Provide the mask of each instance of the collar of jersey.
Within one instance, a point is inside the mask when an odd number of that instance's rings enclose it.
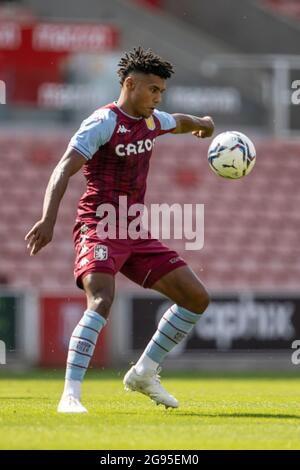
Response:
[[[144,118],[142,117],[134,117],[130,115],[125,112],[118,106],[116,101],[113,102],[113,103],[120,112],[128,118],[138,121],[138,120],[142,120]]]

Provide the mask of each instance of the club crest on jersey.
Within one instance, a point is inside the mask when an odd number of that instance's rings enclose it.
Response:
[[[154,118],[152,116],[148,118],[147,117],[146,122],[147,126],[149,130],[155,130],[155,126],[156,128]]]
[[[108,247],[104,245],[96,245],[94,248],[94,259],[97,260],[102,261],[107,260],[108,256]]]

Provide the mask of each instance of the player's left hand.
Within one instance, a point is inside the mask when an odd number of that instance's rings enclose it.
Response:
[[[198,138],[204,138],[211,137],[214,131],[214,124],[213,120],[210,116],[206,116],[201,119],[201,120],[203,124],[202,127],[203,127],[201,130],[195,131],[192,132],[193,135]]]

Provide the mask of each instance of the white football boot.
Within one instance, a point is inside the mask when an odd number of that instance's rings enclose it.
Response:
[[[57,412],[62,413],[87,413],[87,409],[83,406],[77,398],[70,394],[66,395],[63,395],[58,405]]]
[[[158,375],[161,370],[160,368],[156,371],[152,371],[141,375],[137,374],[134,365],[126,374],[123,380],[123,382],[126,391],[136,391],[150,397],[157,405],[161,404],[165,405],[166,409],[170,407],[173,408],[177,408],[179,405],[178,401],[164,389],[160,383],[160,376]]]

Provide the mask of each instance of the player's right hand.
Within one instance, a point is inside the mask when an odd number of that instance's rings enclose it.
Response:
[[[28,241],[27,249],[30,251],[30,257],[37,253],[52,240],[53,234],[53,228],[54,230],[53,224],[48,221],[44,220],[39,220],[30,230],[25,237],[25,240]]]
[[[198,121],[202,122],[201,123],[201,127],[199,130],[195,131],[192,132],[193,135],[198,138],[204,138],[211,137],[214,131],[215,127],[213,119],[209,116],[204,116],[206,117],[198,118]]]

